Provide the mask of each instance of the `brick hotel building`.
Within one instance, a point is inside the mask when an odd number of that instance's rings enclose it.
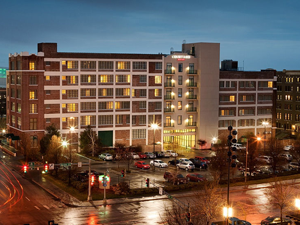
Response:
[[[210,147],[214,137],[219,138],[230,124],[243,134],[248,131],[258,133],[264,128],[261,122],[272,119],[274,71],[249,72],[235,71],[220,71],[220,43],[183,43],[181,51],[172,51],[169,55],[155,54],[66,53],[57,51],[57,43],[38,43],[38,54],[31,54],[24,52],[9,55],[9,69],[7,73],[7,126],[8,132],[22,138],[30,139],[31,147],[38,148],[40,139],[43,137],[46,127],[54,123],[65,139],[70,139],[74,147],[77,143],[81,133],[89,125],[95,130],[105,146],[113,146],[117,143],[122,143],[126,145],[142,145],[145,151],[152,150],[153,137],[155,133],[155,142],[176,143],[187,148],[196,147],[198,138],[208,142],[206,147]],[[153,123],[159,124],[158,129],[154,131],[149,125]],[[75,126],[75,131],[70,135],[70,126]]]

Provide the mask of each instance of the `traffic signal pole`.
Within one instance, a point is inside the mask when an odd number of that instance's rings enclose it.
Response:
[[[106,184],[104,187],[104,196],[103,203],[105,207],[106,205]],[[106,174],[105,172],[103,179],[106,181]]]

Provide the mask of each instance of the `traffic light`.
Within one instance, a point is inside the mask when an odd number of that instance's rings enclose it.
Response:
[[[93,187],[95,180],[95,175],[92,175],[91,178],[91,184]]]
[[[48,164],[45,164],[44,167],[44,171],[47,172],[48,172]]]
[[[189,222],[190,222],[191,218],[191,214],[192,213],[188,212],[186,214],[186,221]]]
[[[148,177],[146,180],[146,187],[148,187],[149,189],[150,185],[150,181]]]
[[[125,177],[125,171],[123,169],[121,172],[121,177]]]
[[[27,169],[28,169],[26,164],[25,166],[24,164],[23,169],[24,173],[27,173]]]

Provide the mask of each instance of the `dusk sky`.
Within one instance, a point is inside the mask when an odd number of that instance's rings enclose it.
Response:
[[[249,1],[231,0],[189,0],[185,1],[173,0],[152,0],[148,1],[140,0],[71,0],[5,0],[0,3],[1,12],[0,17],[1,24],[0,47],[0,67],[8,67],[8,54],[22,51],[37,54],[37,42],[58,42],[58,52],[87,52],[110,53],[160,53],[169,54],[172,47],[176,50],[181,50],[181,45],[184,39],[186,43],[197,42],[215,42],[220,43],[220,60],[231,59],[239,62],[239,67],[244,67],[245,71],[253,70],[257,71],[268,68],[272,68],[280,71],[284,69],[291,70],[300,70],[300,0],[253,0]]]

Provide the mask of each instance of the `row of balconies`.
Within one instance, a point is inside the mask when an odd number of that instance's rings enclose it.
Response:
[[[170,113],[175,112],[175,109],[171,107],[169,108],[164,108],[164,112],[166,113]],[[188,107],[187,109],[186,107],[186,112],[197,112],[197,108],[195,107]]]
[[[197,82],[187,82],[186,85],[186,87],[197,87]],[[167,87],[175,87],[175,82],[165,82],[164,86]]]
[[[165,100],[174,100],[175,98],[175,93],[174,95],[170,94],[166,95],[164,97]],[[195,99],[196,100],[197,99],[197,95],[189,94],[187,96],[186,94],[186,99]]]
[[[194,127],[198,124],[195,122],[187,122],[186,121],[185,126],[190,127]],[[164,123],[164,127],[174,127],[174,121],[173,123],[171,122],[167,123]]]
[[[187,72],[185,73],[190,74],[195,74],[196,75],[197,74],[197,70],[190,69],[185,71]],[[173,69],[174,70],[170,69],[166,69],[168,70],[165,70],[165,74],[175,74],[175,70]],[[176,72],[179,73],[181,72]]]

